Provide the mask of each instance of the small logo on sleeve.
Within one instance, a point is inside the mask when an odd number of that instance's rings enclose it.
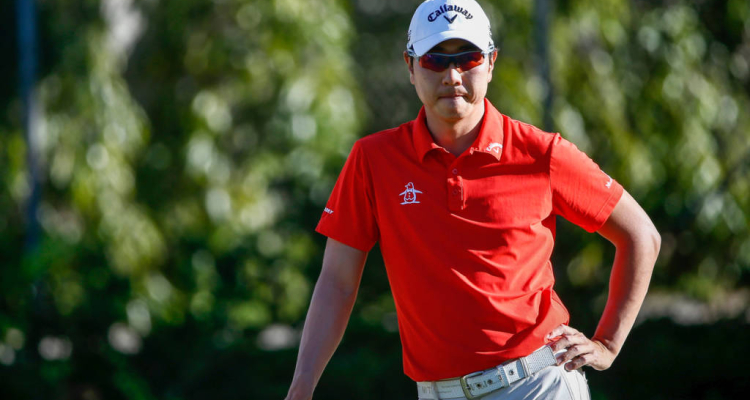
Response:
[[[403,196],[403,200],[402,205],[409,204],[415,204],[420,203],[417,198],[417,194],[421,194],[422,192],[414,188],[414,183],[410,182],[406,185],[406,190],[398,195]]]
[[[613,180],[609,175],[605,173],[605,174],[609,180],[607,180],[609,181],[605,184],[606,188],[610,189],[613,182]]]
[[[327,207],[325,207],[324,212],[330,215],[331,214],[333,214],[333,210],[332,210]]]

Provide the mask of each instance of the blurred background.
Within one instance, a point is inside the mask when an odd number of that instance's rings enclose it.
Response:
[[[355,139],[415,118],[420,106],[402,59],[408,24],[419,0],[3,0],[0,74],[0,399],[283,399],[293,374],[300,332],[320,266],[325,239],[313,231],[337,176]],[[613,367],[608,372],[587,372],[594,399],[743,399],[750,389],[750,231],[750,3],[746,0],[483,0],[500,53],[488,96],[503,114],[560,133],[587,153],[632,193],[653,219],[664,239],[650,290],[637,324]],[[380,252],[371,251],[359,296],[345,337],[316,390],[317,399],[416,399],[415,386],[402,372],[398,326]],[[560,221],[554,258],[558,292],[571,311],[571,324],[591,335],[604,305],[613,249],[606,240]]]

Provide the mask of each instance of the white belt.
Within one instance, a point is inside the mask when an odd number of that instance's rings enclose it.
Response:
[[[451,379],[433,382],[417,382],[419,398],[430,399],[449,399],[462,398],[473,399],[507,387],[520,380],[532,375],[549,366],[557,364],[552,349],[546,345],[527,356],[508,361],[493,368],[468,374],[460,378]],[[434,395],[436,389],[439,396]]]

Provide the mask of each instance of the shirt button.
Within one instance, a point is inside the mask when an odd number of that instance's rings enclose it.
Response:
[[[458,174],[458,170],[457,169],[453,169],[452,172],[455,176],[456,175]]]
[[[452,192],[453,195],[458,195],[458,190],[456,189],[455,188]]]

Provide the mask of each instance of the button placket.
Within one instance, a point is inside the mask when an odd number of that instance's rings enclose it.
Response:
[[[464,195],[463,180],[459,173],[458,168],[454,165],[451,169],[449,166],[449,172],[447,178],[448,209],[452,211],[461,211],[464,207]]]

